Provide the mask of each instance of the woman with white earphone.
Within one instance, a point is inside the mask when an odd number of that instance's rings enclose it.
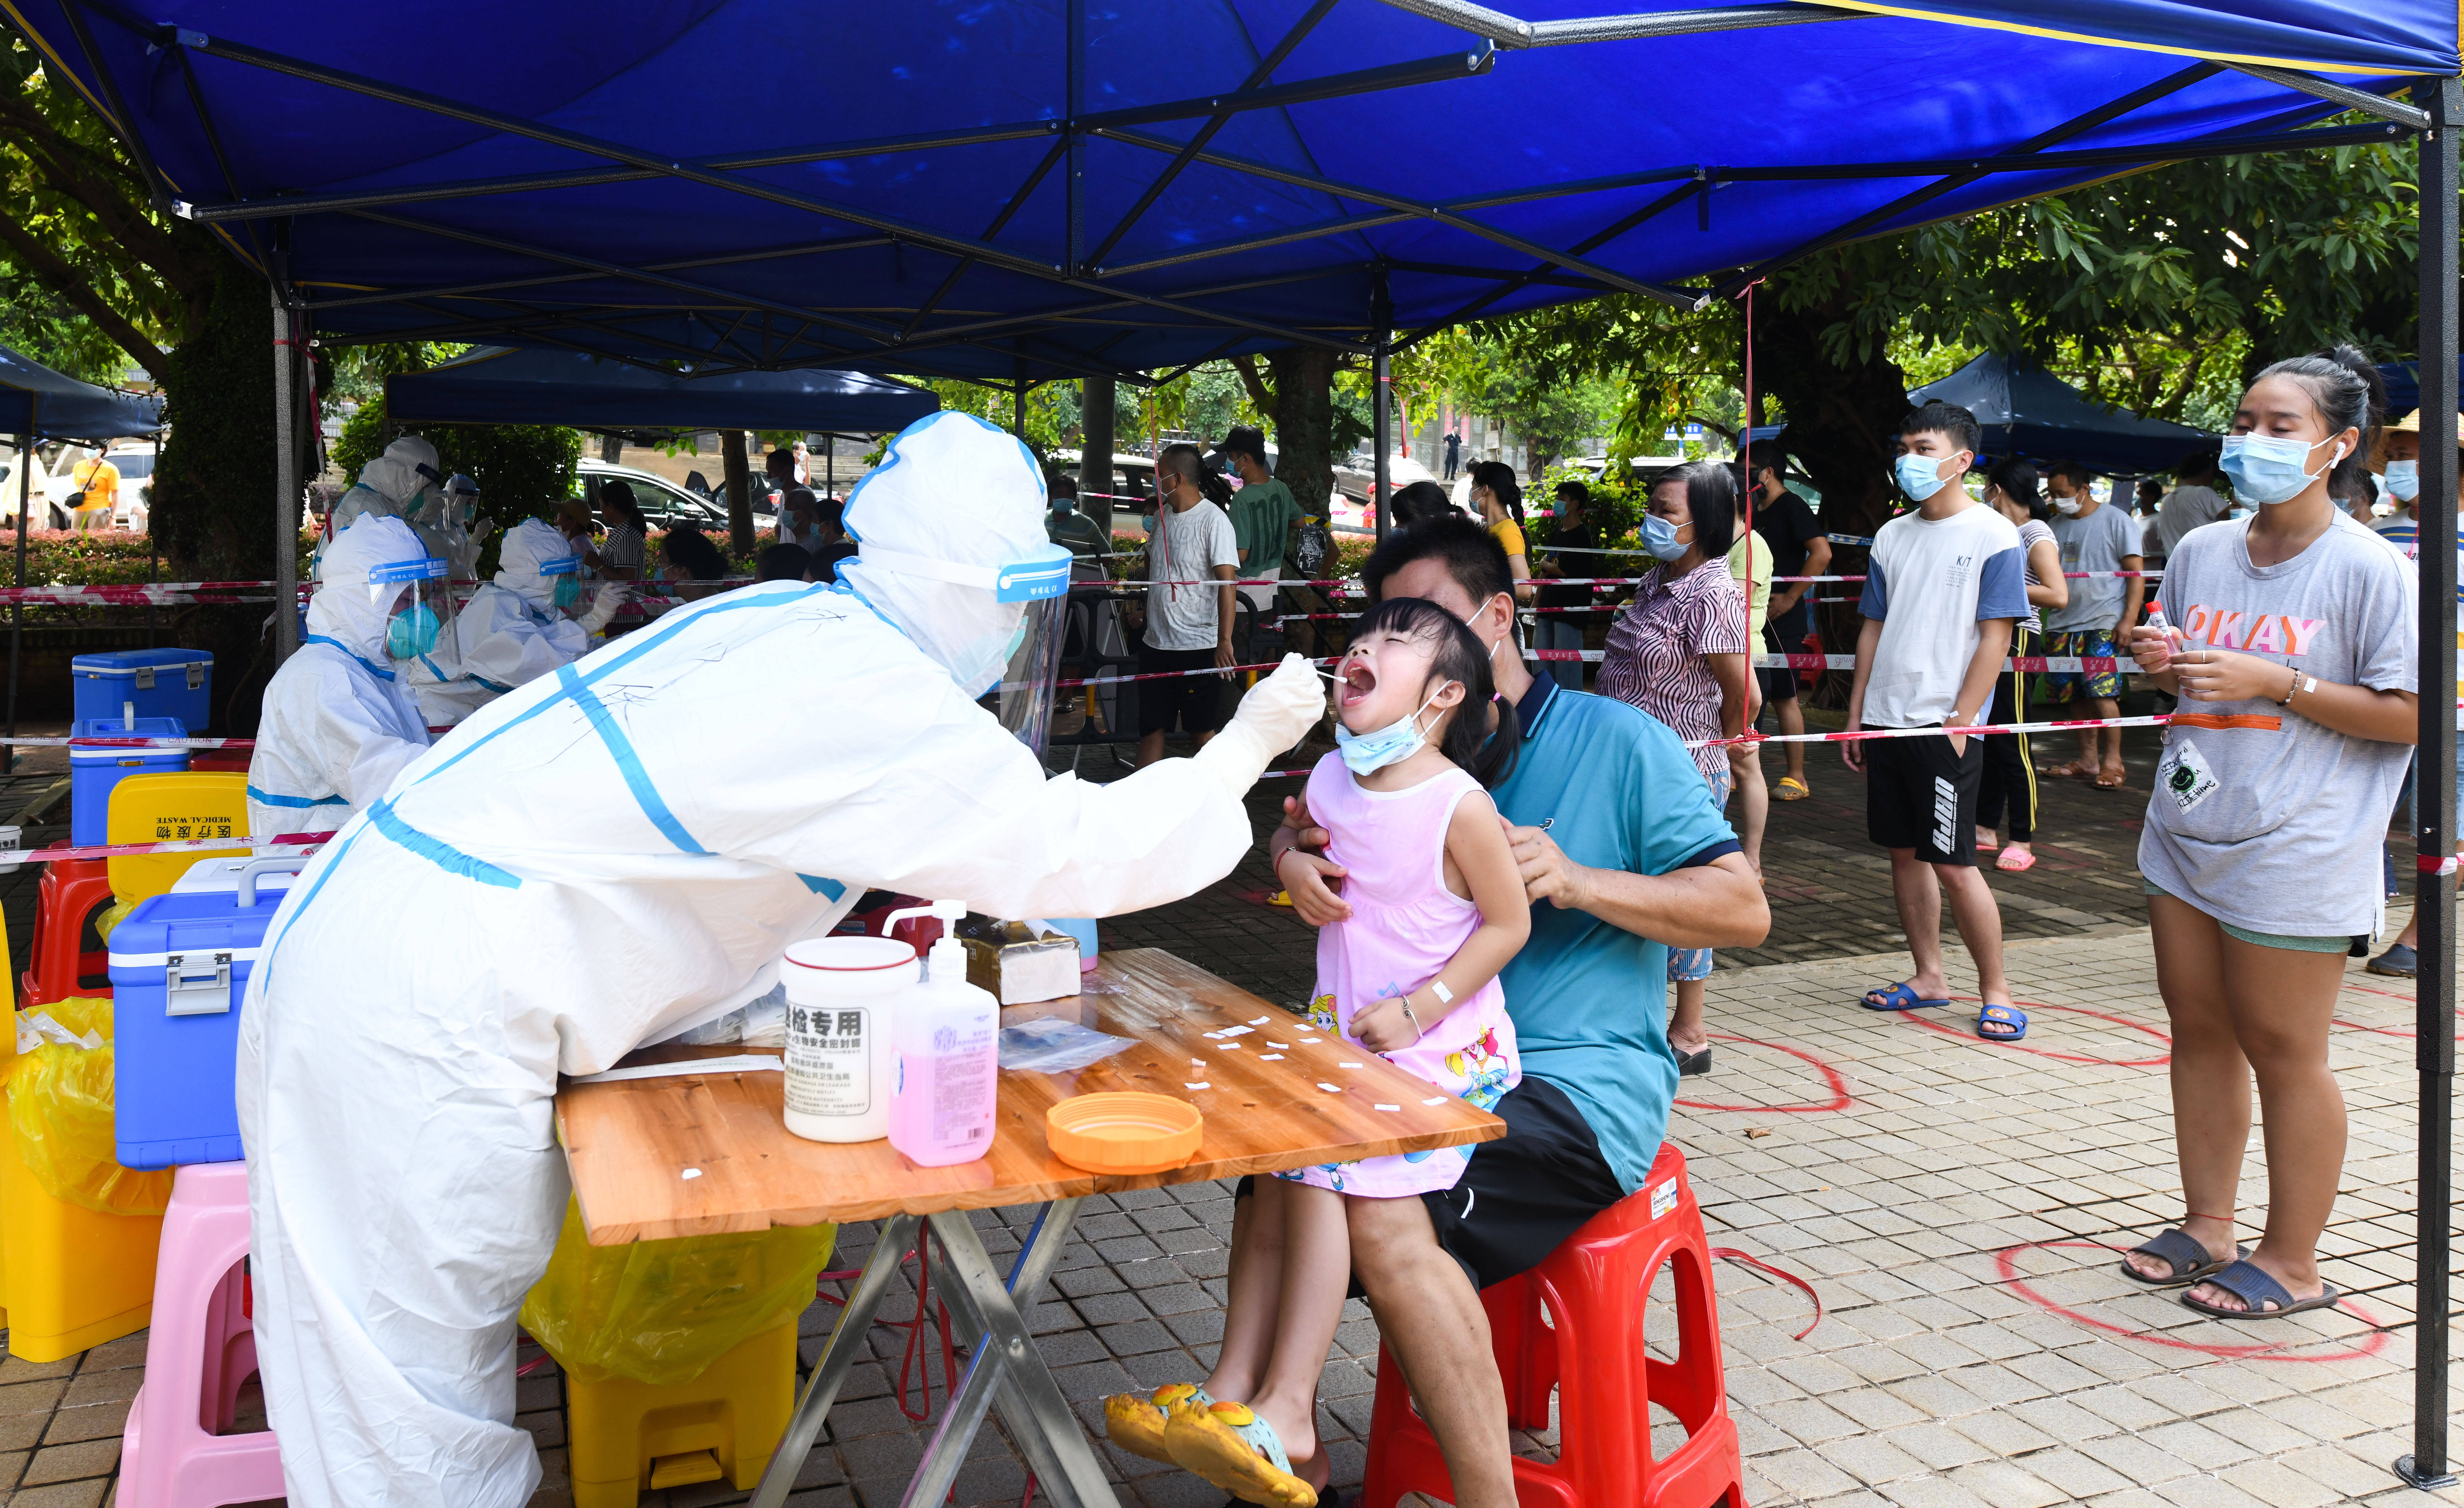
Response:
[[[2350,945],[2378,929],[2382,907],[2379,841],[2416,738],[2418,636],[2415,577],[2405,560],[2331,501],[2331,479],[2365,463],[2385,400],[2374,369],[2356,351],[2276,362],[2244,396],[2221,456],[2236,498],[2257,514],[2190,530],[2168,559],[2156,615],[2131,631],[2130,651],[2157,687],[2179,695],[2139,846],[2160,982],[2174,1038],[2171,1083],[2187,1218],[2123,1258],[2124,1276],[2155,1287],[2186,1286],[2184,1305],[2221,1320],[2263,1319],[2333,1304],[2339,1293],[2320,1273],[2316,1248],[2337,1192],[2345,1138],[2344,1104],[2328,1065],[2327,1034]],[[2236,1246],[2234,1216],[2255,1079],[2265,1129],[2268,1203],[2262,1238],[2247,1252]]]

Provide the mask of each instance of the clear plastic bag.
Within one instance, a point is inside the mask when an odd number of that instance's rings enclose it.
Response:
[[[591,1383],[620,1376],[658,1387],[691,1382],[735,1346],[800,1314],[816,1300],[816,1280],[833,1250],[836,1227],[829,1224],[599,1247],[588,1246],[576,1204],[570,1202],[547,1272],[524,1300],[519,1323],[568,1371]]]
[[[166,1211],[174,1175],[172,1169],[130,1170],[116,1161],[115,1085],[112,1002],[108,997],[71,997],[19,1013],[15,1022],[18,1055],[4,1062],[9,1130],[17,1155],[43,1191],[79,1207],[107,1214],[158,1215]]]
[[[1133,1040],[1098,1032],[1075,1022],[1050,1017],[1038,1017],[1001,1030],[999,1036],[999,1064],[1001,1069],[1057,1074],[1076,1071],[1134,1045]]]

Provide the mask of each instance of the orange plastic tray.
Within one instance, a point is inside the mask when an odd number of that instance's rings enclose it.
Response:
[[[1047,1112],[1047,1143],[1054,1155],[1074,1167],[1096,1173],[1139,1174],[1181,1168],[1195,1156],[1202,1139],[1203,1118],[1193,1105],[1162,1094],[1124,1091],[1082,1095],[1055,1104]]]

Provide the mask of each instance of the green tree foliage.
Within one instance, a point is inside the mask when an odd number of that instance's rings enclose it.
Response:
[[[2406,142],[2182,164],[1882,238],[1829,249],[1777,273],[1754,292],[1756,406],[1790,425],[1789,449],[1824,495],[1826,515],[1858,527],[1888,515],[1887,445],[1915,365],[1928,379],[1980,350],[2031,355],[2095,398],[2159,417],[2211,419],[2218,401],[2267,361],[2347,339],[2381,359],[2410,354],[2414,340],[2414,148]],[[1616,448],[1624,455],[1653,448],[1661,429],[1715,404],[1718,391],[1742,381],[1745,309],[1736,301],[1687,314],[1619,295],[1497,321],[1479,330],[1524,366],[1554,361],[1614,381],[1625,389]]]
[[[436,448],[444,472],[468,474],[480,486],[483,511],[505,526],[524,516],[549,517],[558,504],[576,493],[575,473],[583,448],[581,431],[558,426],[425,426],[417,431]],[[332,449],[331,462],[351,479],[403,429],[388,424],[382,396],[363,404],[346,422]]]

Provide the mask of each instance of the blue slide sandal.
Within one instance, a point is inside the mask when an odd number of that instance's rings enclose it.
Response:
[[[2027,1036],[2028,1016],[2016,1007],[1987,1003],[1980,1011],[1975,1033],[1978,1038],[1989,1041],[2007,1042],[2016,1041]]]
[[[1915,1009],[1944,1007],[1951,1003],[1947,999],[1925,999],[1918,997],[1908,984],[1900,982],[1867,992],[1861,1001],[1865,1009],[1877,1011],[1903,1011]]]

